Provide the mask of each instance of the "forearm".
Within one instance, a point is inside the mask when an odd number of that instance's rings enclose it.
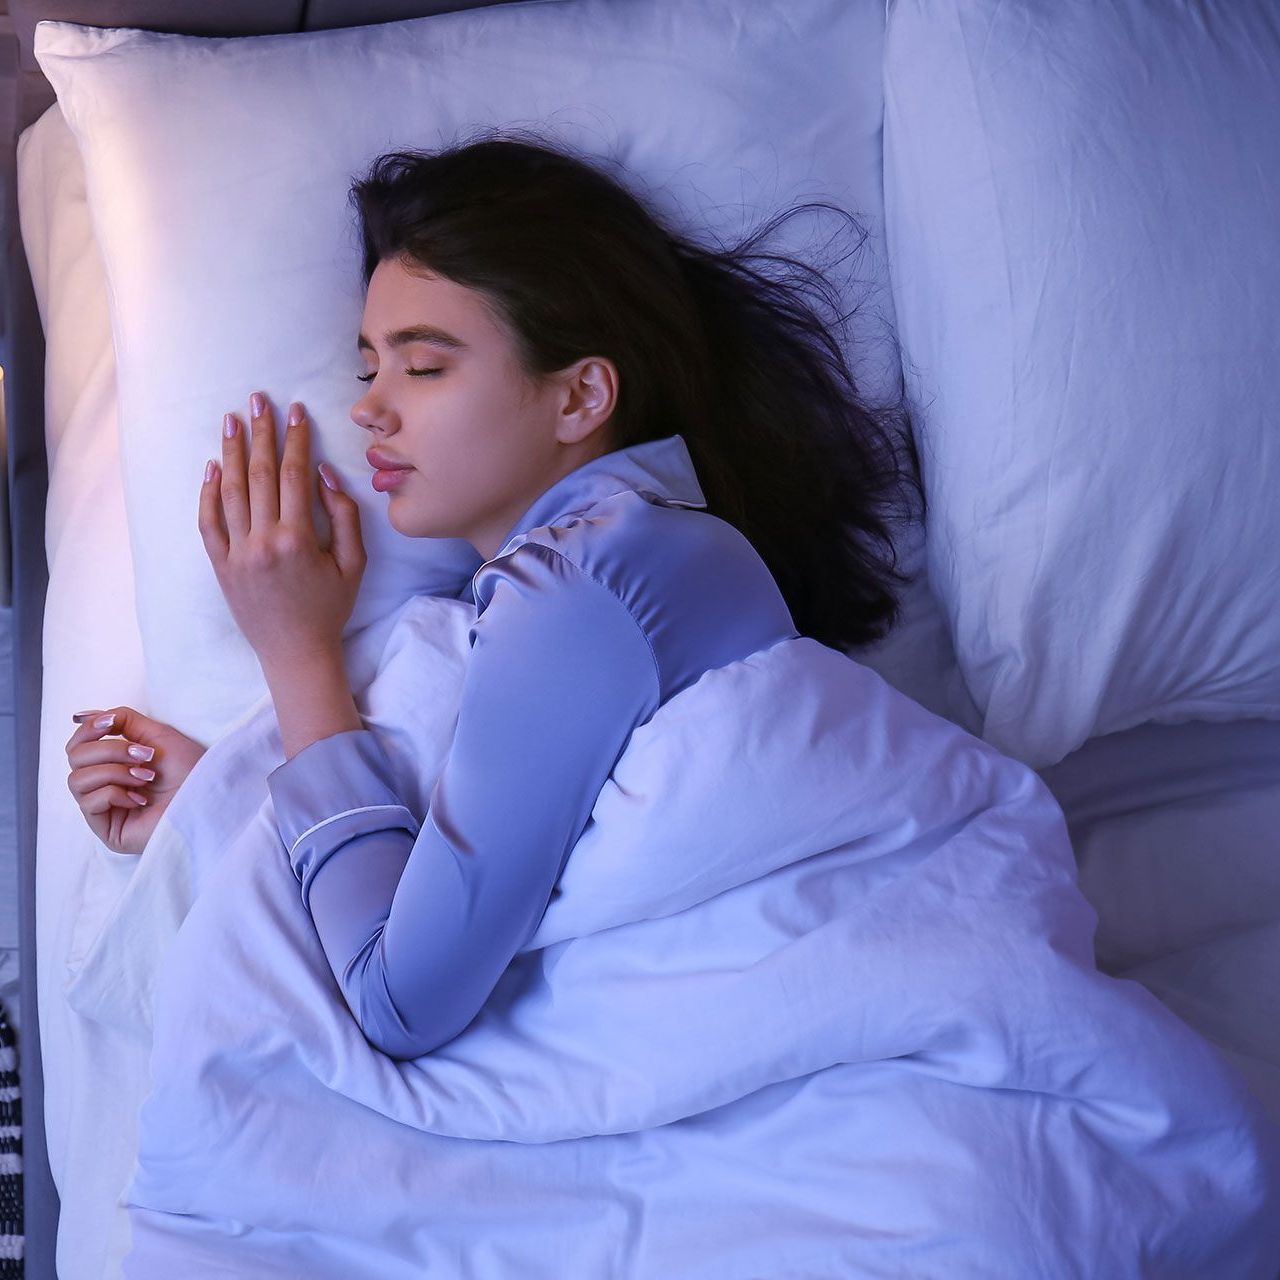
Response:
[[[467,928],[469,890],[450,848],[428,848],[417,855],[427,874],[398,910],[405,918],[391,934],[404,939],[389,962],[383,934],[418,835],[439,846],[442,838],[431,823],[425,833],[393,788],[392,767],[375,735],[366,730],[332,735],[276,769],[267,777],[279,829],[329,965],[351,1011],[370,1042],[390,1056],[403,1059],[421,1056],[458,1034],[475,1015],[511,954],[499,952],[496,969],[488,954],[503,932],[489,917]],[[525,904],[527,897],[514,887],[516,901]],[[532,920],[516,924],[528,933]]]
[[[428,821],[417,839],[403,829],[380,830],[346,841],[325,860],[311,879],[308,900],[313,922],[332,971],[347,1004],[368,1041],[388,1056],[401,1060],[418,1058],[454,1038],[473,1020],[509,960],[514,943],[504,949],[507,931],[487,918],[470,928],[467,921],[468,903],[476,888],[464,879],[449,849]],[[403,891],[404,873],[409,862],[428,863],[429,874],[416,876]]]
[[[277,666],[263,664],[263,671],[274,703],[286,761],[314,742],[341,732],[365,728],[355,703],[346,672],[342,651],[338,650],[306,661]]]

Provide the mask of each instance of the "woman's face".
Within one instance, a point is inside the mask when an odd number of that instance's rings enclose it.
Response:
[[[488,308],[481,293],[440,276],[412,274],[396,259],[383,259],[369,281],[358,346],[369,382],[351,411],[352,420],[368,431],[368,446],[409,467],[387,493],[389,523],[407,537],[465,538],[488,561],[500,548],[505,535],[538,496],[566,474],[612,448],[606,423],[617,400],[617,373],[608,358],[583,358],[538,386],[527,380],[518,364],[513,335]]]

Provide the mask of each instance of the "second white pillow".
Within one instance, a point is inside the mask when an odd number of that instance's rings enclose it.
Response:
[[[1280,718],[1280,440],[1272,384],[1280,362],[1280,257],[1275,250],[1280,191],[1280,32],[1271,0],[1215,5],[1119,0],[1104,5],[903,0],[890,6],[885,65],[886,230],[904,358],[920,379],[931,580],[948,613],[961,668],[992,744],[1036,767],[1056,762],[1090,737],[1153,721]]]

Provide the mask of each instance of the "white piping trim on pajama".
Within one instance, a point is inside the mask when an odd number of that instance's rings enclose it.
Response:
[[[289,853],[291,858],[299,845],[306,837],[323,826],[338,819],[354,813],[367,812],[382,809],[400,809],[408,814],[413,824],[416,833],[419,826],[407,806],[396,804],[384,804],[353,808],[331,816],[311,826],[298,837],[290,848]]]

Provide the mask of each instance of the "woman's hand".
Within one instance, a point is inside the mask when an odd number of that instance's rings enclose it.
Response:
[[[74,718],[84,720],[67,742],[66,755],[72,767],[67,784],[93,833],[114,853],[141,854],[171,799],[208,748],[174,728],[126,706],[77,714]],[[96,726],[94,720],[112,714],[112,724]],[[141,778],[131,770],[153,773],[153,779]],[[146,760],[137,757],[149,750],[151,754]],[[131,755],[130,746],[141,749]]]
[[[223,434],[222,464],[202,486],[198,529],[233,616],[266,670],[341,651],[342,630],[352,611],[367,558],[362,539],[358,504],[346,493],[329,489],[318,477],[316,482],[332,525],[332,549],[322,551],[313,519],[309,489],[309,424],[300,404],[292,405],[279,472],[273,411],[259,392],[251,397],[252,442],[247,442],[237,415],[227,414],[223,424],[235,423],[234,435]]]

